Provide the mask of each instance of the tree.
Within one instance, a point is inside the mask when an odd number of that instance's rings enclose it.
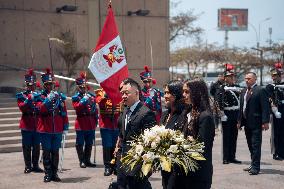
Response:
[[[273,45],[269,47],[263,47],[263,51],[265,52],[269,52],[269,53],[271,57],[272,58],[276,60],[274,61],[282,61],[283,63],[284,59],[284,44],[274,43],[275,44],[271,44]]]
[[[197,71],[199,71],[203,68],[206,68],[210,58],[209,52],[207,48],[202,48],[199,46],[194,46],[196,47],[192,47],[182,48],[177,50],[172,53],[171,54],[170,59],[171,57],[172,66],[181,66],[186,65],[188,76],[191,79],[198,75]]]
[[[60,45],[57,49],[57,53],[64,61],[66,67],[66,71],[65,76],[69,77],[73,77],[76,73],[77,63],[81,58],[89,57],[88,53],[85,51],[80,51],[77,49],[76,42],[75,38],[72,32],[70,30],[65,32],[61,32],[58,37],[59,38],[50,38],[52,39],[59,43]],[[66,93],[68,94],[74,91],[71,91],[72,86],[74,86],[74,82],[65,81],[66,85]]]
[[[203,29],[199,27],[194,26],[194,22],[196,22],[200,16],[194,15],[192,10],[191,10],[187,12],[182,12],[170,18],[169,23],[169,27],[170,37],[169,41],[172,42],[176,41],[174,40],[181,36],[187,37],[196,36],[200,35],[203,31]]]
[[[261,60],[258,54],[252,50],[236,48],[228,49],[224,49],[215,45],[211,44],[201,45],[179,49],[171,53],[171,61],[173,66],[186,66],[188,75],[190,79],[194,78],[197,74],[198,70],[204,72],[204,68],[206,68],[209,63],[216,63],[217,67],[223,69],[225,64],[229,63],[234,65],[236,70],[237,76],[240,76],[252,69],[258,69],[264,65],[268,66],[273,63],[274,59],[268,58],[267,57]]]

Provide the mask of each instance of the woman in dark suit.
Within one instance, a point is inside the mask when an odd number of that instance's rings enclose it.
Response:
[[[190,105],[191,109],[189,109],[186,115],[187,119],[183,126],[183,132],[186,137],[190,136],[199,141],[204,143],[205,146],[203,155],[206,160],[204,161],[198,161],[199,167],[197,171],[193,172],[189,172],[188,175],[184,176],[182,180],[183,186],[182,188],[193,189],[211,189],[213,171],[212,158],[212,150],[215,133],[214,120],[212,115],[212,111],[210,107],[209,101],[208,90],[206,85],[204,81],[200,80],[192,80],[190,81],[186,81],[183,87],[183,95],[185,98],[185,102]]]
[[[184,118],[183,110],[185,106],[183,95],[183,84],[181,81],[173,80],[169,82],[164,86],[164,95],[166,107],[168,110],[162,114],[160,124],[165,126],[165,128],[174,130],[178,130],[182,131],[183,126]],[[176,189],[183,188],[177,185],[180,183],[178,179],[179,179],[177,170],[175,168],[170,172],[162,171],[162,181],[163,189]]]

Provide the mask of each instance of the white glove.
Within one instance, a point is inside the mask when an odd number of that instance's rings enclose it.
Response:
[[[89,96],[87,95],[86,95],[82,98],[87,101],[89,100]]]
[[[280,119],[281,117],[281,113],[279,112],[277,107],[275,106],[273,106],[272,109],[272,111],[277,119]]]
[[[271,108],[273,113],[274,113],[278,112],[278,108],[275,106],[274,106]]]
[[[281,118],[281,113],[280,112],[276,112],[274,113],[276,118],[279,119]]]
[[[63,132],[63,136],[64,134],[65,136],[68,134],[68,130],[64,130]]]
[[[221,117],[221,121],[224,122],[228,120],[228,118],[225,114],[224,111],[221,111],[220,113]]]
[[[55,94],[52,92],[48,94],[47,98],[51,101],[54,99],[55,99]]]
[[[224,114],[221,118],[221,121],[224,122],[228,120],[228,117],[225,115]]]

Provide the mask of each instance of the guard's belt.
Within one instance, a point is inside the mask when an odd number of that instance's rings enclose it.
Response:
[[[28,113],[26,112],[21,115],[26,116],[31,116],[40,115],[38,113],[32,112]]]
[[[90,116],[94,116],[96,114],[94,113],[81,113],[76,115],[78,116],[76,117],[83,117]]]
[[[228,110],[229,111],[234,110],[238,110],[239,108],[239,106],[233,106],[231,107],[224,107],[224,110]]]
[[[58,112],[54,112],[54,114],[52,113],[44,113],[40,115],[43,117],[49,117],[54,115],[54,116],[58,115],[62,115]]]

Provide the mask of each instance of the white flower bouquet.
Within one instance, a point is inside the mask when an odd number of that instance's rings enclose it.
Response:
[[[144,133],[136,138],[130,142],[131,149],[127,153],[121,160],[123,165],[129,169],[126,171],[132,171],[133,169],[137,169],[137,166],[141,167],[142,176],[146,176],[151,171],[156,171],[163,170],[169,172],[172,170],[174,165],[178,165],[186,174],[190,171],[194,171],[198,169],[198,165],[197,161],[205,159],[201,153],[203,152],[204,144],[198,142],[191,137],[185,138],[183,134],[179,131],[169,129],[165,129],[165,127],[157,125],[153,127],[144,131]]]

